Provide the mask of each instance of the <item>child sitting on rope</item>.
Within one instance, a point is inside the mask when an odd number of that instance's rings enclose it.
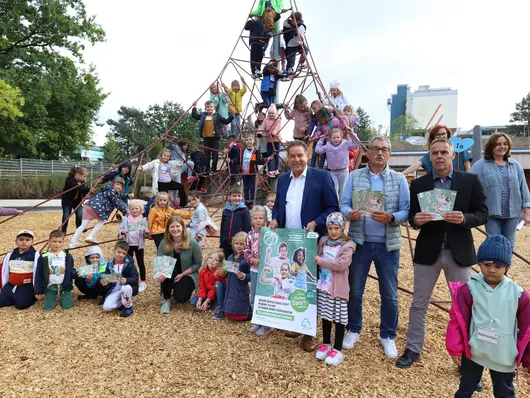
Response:
[[[227,119],[215,111],[215,104],[211,101],[206,101],[205,106],[205,111],[201,114],[198,113],[196,108],[197,102],[193,102],[192,118],[199,121],[199,136],[204,139],[204,155],[206,163],[205,168],[205,174],[213,174],[217,173],[217,166],[219,154],[219,144],[224,131],[222,127],[224,125],[230,124],[234,118],[234,115],[230,115]]]
[[[303,140],[305,139],[308,126],[311,120],[311,112],[308,106],[307,98],[300,94],[295,97],[294,104],[294,111],[291,111],[288,105],[284,103],[284,110],[287,120],[294,120],[293,138],[299,140]]]
[[[251,12],[250,16],[258,16],[263,18],[264,24],[264,29],[265,37],[263,38],[264,44],[265,49],[270,39],[274,35],[275,27],[275,22],[280,19],[280,15],[286,11],[284,9],[283,0],[260,0],[258,6],[255,10]]]
[[[122,201],[121,196],[126,182],[119,176],[114,178],[111,185],[106,187],[86,203],[83,207],[83,219],[82,223],[76,230],[68,247],[73,248],[79,247],[78,239],[92,220],[96,220],[97,222],[93,230],[85,240],[86,243],[95,244],[99,243],[96,239],[96,235],[115,208],[126,214],[128,210],[127,205]]]
[[[247,90],[244,79],[241,75],[241,84],[236,80],[232,81],[230,89],[223,82],[223,86],[227,92],[230,100],[229,105],[229,112],[235,115],[231,123],[231,136],[239,136],[241,129],[241,114],[243,111],[242,104],[243,96],[246,94]]]

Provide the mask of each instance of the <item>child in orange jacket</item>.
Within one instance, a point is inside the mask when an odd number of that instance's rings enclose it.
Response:
[[[169,195],[165,192],[161,192],[156,195],[154,204],[150,208],[148,216],[148,230],[149,230],[157,248],[163,239],[167,224],[167,223],[172,216],[179,216],[184,219],[191,219],[191,214],[187,211],[175,209],[169,207]]]

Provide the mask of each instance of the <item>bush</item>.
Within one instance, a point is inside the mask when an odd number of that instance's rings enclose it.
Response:
[[[40,177],[6,178],[0,179],[0,199],[46,199],[62,192],[66,176],[61,174],[62,175],[52,175]]]

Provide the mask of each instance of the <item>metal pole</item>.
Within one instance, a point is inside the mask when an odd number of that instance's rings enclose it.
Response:
[[[471,154],[473,159],[473,163],[477,161],[478,159],[482,158],[482,131],[480,126],[476,125],[473,129],[473,137],[474,143],[473,145]]]

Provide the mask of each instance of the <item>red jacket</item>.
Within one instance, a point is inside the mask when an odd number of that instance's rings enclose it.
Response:
[[[205,267],[199,273],[199,285],[198,292],[197,296],[202,299],[208,299],[211,301],[215,300],[216,296],[215,287],[215,283],[219,281],[226,284],[226,277],[221,277],[215,274],[215,270]]]
[[[471,352],[469,344],[469,327],[471,322],[473,302],[473,297],[469,289],[468,285],[460,282],[450,282],[449,286],[451,290],[453,298],[453,304],[450,313],[450,321],[447,328],[446,337],[446,347],[449,354],[453,356],[459,356],[463,355],[470,360]],[[517,319],[518,330],[517,339],[517,343],[518,355],[516,361],[518,367],[522,363],[524,368],[530,368],[530,347],[528,343],[530,342],[530,293],[524,290],[518,302]]]

